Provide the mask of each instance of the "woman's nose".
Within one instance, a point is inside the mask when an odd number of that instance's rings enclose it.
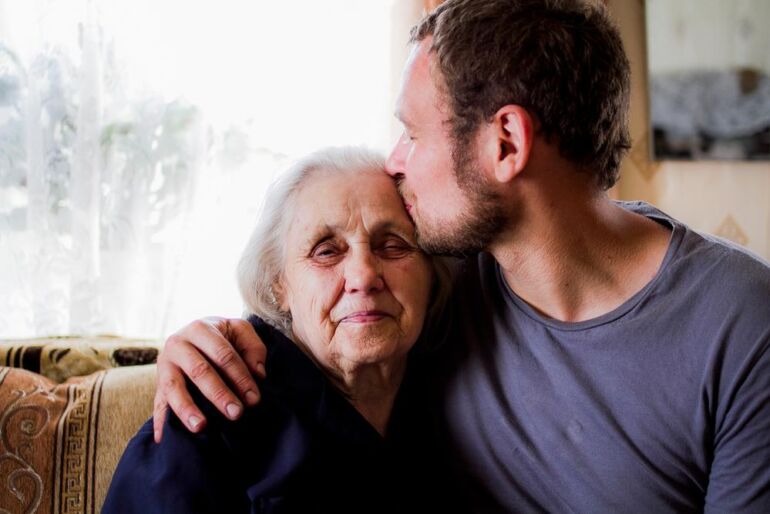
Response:
[[[384,280],[382,274],[381,264],[378,258],[368,249],[357,249],[352,251],[347,260],[345,268],[345,290],[349,293],[369,293],[381,290],[384,286]]]

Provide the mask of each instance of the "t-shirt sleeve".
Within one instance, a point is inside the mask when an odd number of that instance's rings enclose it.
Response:
[[[706,514],[727,513],[770,513],[770,319],[768,328],[751,352],[742,357],[738,371],[730,376],[730,384],[725,384],[725,393],[720,400],[723,406],[715,415],[713,457],[704,509]]]
[[[200,513],[237,512],[249,512],[246,494],[236,487],[232,467],[227,465],[229,452],[219,440],[219,434],[215,431],[205,431],[199,434],[190,434],[176,417],[169,413],[160,445],[154,442],[151,420],[147,422],[130,442],[115,472],[102,512],[107,513],[134,513],[149,514],[175,512]]]

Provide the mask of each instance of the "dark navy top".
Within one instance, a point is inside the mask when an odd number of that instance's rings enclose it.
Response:
[[[196,403],[201,406],[208,420],[207,427],[199,434],[191,434],[176,416],[169,412],[161,444],[154,444],[151,419],[147,422],[130,442],[117,468],[102,513],[189,513],[378,512],[416,512],[446,510],[453,500],[441,471],[447,468],[431,449],[430,426],[422,421],[421,393],[416,385],[415,359],[410,358],[409,366],[390,421],[387,437],[383,438],[331,384],[309,358],[288,339],[256,318],[253,323],[268,349],[267,360],[268,376],[260,385],[262,400],[258,406],[247,409],[237,422],[227,420],[191,386]]]

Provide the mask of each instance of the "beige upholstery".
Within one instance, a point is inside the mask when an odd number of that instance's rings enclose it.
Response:
[[[99,513],[116,465],[129,439],[151,415],[155,383],[155,364],[118,366],[113,357],[117,350],[143,356],[129,361],[142,362],[157,355],[157,345],[113,339],[109,341],[80,339],[0,344],[0,375],[0,512],[21,513]],[[49,376],[28,370],[7,367],[14,364],[37,368]],[[83,376],[69,376],[77,373],[89,373]],[[14,358],[25,353],[26,359]]]

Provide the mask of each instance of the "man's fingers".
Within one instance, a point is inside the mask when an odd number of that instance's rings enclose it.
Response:
[[[226,383],[208,359],[198,351],[201,347],[196,347],[185,341],[175,341],[173,349],[169,348],[167,358],[180,367],[182,372],[189,377],[204,396],[224,415],[230,419],[237,419],[243,411],[242,403]],[[254,383],[242,362],[230,345],[225,341],[220,349],[213,350],[221,352],[210,359],[215,362],[219,361],[221,366],[232,365],[232,360],[238,360],[242,369],[241,374],[249,377],[249,382]],[[168,403],[174,412],[178,412],[176,402],[186,409],[189,396],[186,388],[182,387],[184,394],[174,386],[169,386],[166,393]],[[252,390],[257,390],[254,384]],[[177,378],[172,376],[172,380]]]
[[[158,395],[156,391],[153,410],[153,423],[154,439],[156,443],[160,443],[162,437],[163,425],[164,425],[167,412],[167,404],[162,396]]]
[[[230,387],[234,388],[234,393],[249,405],[254,405],[259,398],[257,385],[251,373],[229,339],[244,331],[231,330],[232,320],[221,318],[208,318],[193,322],[177,333],[169,337],[166,343],[166,350],[170,351],[169,360],[182,368],[198,387],[204,396],[216,405],[218,409],[233,420],[240,415],[241,402],[232,398],[233,392],[229,391]],[[199,359],[201,353],[205,358],[205,362]],[[193,363],[186,357],[192,357]]]
[[[195,336],[187,339],[198,348],[233,387],[240,398],[248,405],[255,405],[261,399],[252,372],[264,377],[264,364],[266,349],[249,322],[240,319],[206,318],[189,325],[185,332],[180,332],[180,336],[195,330]],[[215,401],[204,390],[205,397]]]
[[[265,379],[265,372],[266,348],[252,326],[248,321],[240,319],[226,319],[222,321],[225,326],[223,332],[224,337],[230,341],[235,349],[246,364],[251,372]]]
[[[204,427],[205,417],[193,401],[186,387],[183,374],[187,375],[206,398],[224,415],[230,419],[237,419],[243,413],[243,404],[239,397],[249,406],[258,403],[260,396],[252,372],[264,377],[264,365],[266,350],[250,323],[243,320],[216,318],[208,318],[193,322],[168,338],[158,360],[158,384],[155,408],[157,417],[153,425],[156,441],[162,437],[162,427],[168,406],[191,431],[196,432]]]
[[[195,404],[187,390],[181,370],[175,366],[167,363],[167,366],[158,366],[158,386],[153,414],[159,413],[159,419],[155,419],[153,424],[156,442],[162,437],[162,427],[167,411],[167,406],[171,408],[177,416],[191,432],[199,432],[205,425],[205,418],[200,410]],[[158,429],[160,423],[160,433]]]

